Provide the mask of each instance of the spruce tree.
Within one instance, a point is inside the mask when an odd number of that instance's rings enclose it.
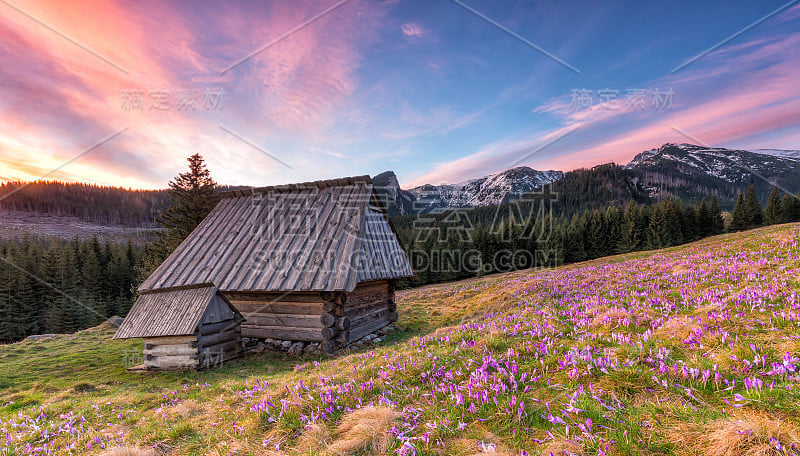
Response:
[[[730,226],[730,231],[740,231],[746,229],[748,222],[748,215],[745,208],[744,198],[742,193],[739,193],[733,210],[732,215]]]
[[[783,220],[785,223],[789,223],[796,222],[800,221],[800,199],[796,196],[788,194],[784,196],[782,206]]]
[[[700,237],[705,237],[714,234],[714,230],[712,218],[708,205],[705,198],[703,198],[697,210],[698,233]]]
[[[725,223],[719,203],[716,195],[713,195],[711,201],[709,208],[712,224],[713,229],[711,234],[720,234],[724,232],[725,228]]]
[[[747,189],[744,200],[746,216],[747,218],[747,228],[752,228],[760,226],[763,224],[763,210],[761,204],[758,199],[755,192],[754,186],[750,185]]]
[[[168,193],[171,205],[162,213],[158,220],[164,230],[158,233],[158,238],[147,250],[141,273],[144,277],[154,270],[188,235],[208,214],[214,207],[218,201],[218,197],[216,193],[216,183],[211,177],[203,158],[200,154],[195,154],[186,159],[189,163],[189,171],[178,174],[169,184]]]
[[[778,224],[783,222],[783,217],[782,204],[779,192],[777,188],[773,187],[768,198],[765,214],[765,220],[768,225]]]

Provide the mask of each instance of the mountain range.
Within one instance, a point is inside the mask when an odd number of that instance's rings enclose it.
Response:
[[[669,197],[693,202],[715,194],[724,208],[731,208],[739,192],[750,185],[754,186],[759,197],[764,201],[773,187],[795,194],[800,190],[800,151],[767,149],[741,150],[707,147],[690,144],[667,143],[660,147],[639,153],[626,165],[608,164],[566,172],[550,170],[542,171],[523,166],[455,184],[433,185],[429,184],[402,190],[394,173],[390,170],[376,176],[373,180],[386,201],[390,214],[395,215],[435,212],[448,209],[492,206],[506,203],[550,184],[551,188],[568,208],[602,207],[608,204],[624,204],[630,200],[644,203]]]
[[[392,216],[437,212],[457,208],[486,208],[510,202],[532,192],[547,190],[550,195],[557,196],[556,212],[569,216],[582,210],[627,204],[631,200],[644,204],[670,197],[693,203],[716,194],[722,208],[730,211],[739,193],[752,184],[763,203],[773,187],[796,195],[800,190],[800,151],[766,149],[740,150],[668,143],[656,148],[641,152],[625,165],[611,163],[565,172],[517,167],[455,184],[427,185],[403,189],[393,171],[387,171],[373,177],[373,182]],[[18,238],[26,233],[70,238],[96,235],[113,239],[127,238],[138,242],[146,232],[156,227],[155,217],[170,204],[165,190],[150,191],[50,182],[0,184],[0,238]]]

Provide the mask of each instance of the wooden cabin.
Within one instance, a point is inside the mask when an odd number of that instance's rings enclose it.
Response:
[[[114,339],[143,338],[144,346],[143,352],[144,366],[147,370],[200,369],[218,366],[223,362],[239,355],[241,351],[241,323],[244,319],[238,311],[213,285],[201,284],[200,285],[166,289],[141,294],[116,332]]]
[[[184,241],[138,288],[143,295],[198,284],[213,284],[219,294],[235,307],[246,320],[241,324],[241,336],[250,339],[297,341],[319,344],[321,350],[331,352],[380,329],[398,319],[395,302],[395,280],[414,276],[409,261],[369,176],[347,178],[225,192],[217,206]]]

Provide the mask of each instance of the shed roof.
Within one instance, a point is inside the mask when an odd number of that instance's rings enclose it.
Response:
[[[410,277],[414,273],[368,175],[347,178],[225,192],[220,202],[184,241],[139,287],[140,292],[204,283],[214,283],[220,291],[351,291],[361,281]]]
[[[207,308],[217,294],[217,288],[211,284],[201,284],[196,286],[175,288],[142,294],[136,301],[115,334],[114,339],[141,337],[177,336],[194,334]],[[240,314],[222,295],[218,299],[223,299],[236,315]]]

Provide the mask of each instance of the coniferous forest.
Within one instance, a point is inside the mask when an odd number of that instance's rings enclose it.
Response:
[[[130,244],[102,243],[95,238],[71,241],[53,238],[30,238],[0,242],[0,341],[7,342],[18,340],[32,334],[53,333],[69,333],[99,324],[112,315],[125,315],[132,305],[133,287],[138,280],[137,268],[141,260],[141,251]]]
[[[585,179],[575,178],[499,207],[487,207],[391,217],[418,277],[398,285],[414,286],[534,267],[552,267],[620,253],[673,246],[729,231],[739,231],[765,225],[800,221],[800,199],[774,189],[763,206],[752,186],[740,194],[732,211],[723,213],[716,198],[688,204],[672,198],[657,202],[617,185],[613,191],[589,174]],[[130,198],[113,189],[100,191],[98,215],[89,214],[93,202],[85,199],[88,194],[98,195],[98,189],[78,186],[77,195],[70,195],[66,184],[35,184],[34,196],[19,190],[3,206],[18,209],[34,210],[139,225],[152,219],[161,227],[152,243],[143,247],[105,241],[32,237],[0,241],[0,342],[16,341],[33,334],[72,332],[96,325],[114,315],[124,316],[132,305],[137,285],[183,240],[216,204],[219,189],[198,154],[188,158],[189,170],[176,176],[163,194],[159,192],[134,192]],[[625,175],[604,176],[605,180],[625,182]],[[125,204],[132,197],[134,210],[127,212]],[[12,192],[14,187],[4,186],[0,192]],[[627,198],[627,204],[609,203]],[[591,203],[606,200],[605,206]]]
[[[738,199],[733,211],[723,215],[716,197],[693,204],[685,204],[678,200],[669,199],[653,204],[640,204],[632,200],[624,207],[617,205],[574,212],[571,216],[559,213],[557,205],[549,206],[546,192],[522,205],[513,202],[497,208],[481,208],[459,211],[449,211],[421,216],[397,216],[393,221],[418,276],[406,284],[414,286],[534,267],[551,267],[617,254],[674,246],[729,231],[739,231],[767,225],[800,221],[800,198],[788,195],[782,197],[777,189],[772,190],[765,209],[756,197],[754,189],[751,185]]]

